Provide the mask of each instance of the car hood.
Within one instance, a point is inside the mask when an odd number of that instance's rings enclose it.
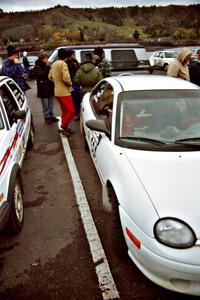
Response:
[[[124,152],[138,176],[160,218],[165,217],[174,217],[182,220],[189,224],[195,231],[200,236],[199,215],[200,217],[200,151],[190,152],[169,152],[147,151],[125,149]]]

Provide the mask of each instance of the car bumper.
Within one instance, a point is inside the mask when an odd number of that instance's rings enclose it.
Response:
[[[182,293],[200,296],[200,247],[198,246],[193,247],[193,249],[182,250],[174,249],[161,245],[153,238],[148,236],[137,227],[124,211],[120,209],[120,215],[123,229],[125,233],[125,238],[127,243],[128,249],[128,253],[131,259],[145,276],[157,284],[167,289]],[[181,261],[182,262],[178,261],[179,257],[186,252],[189,253],[191,250],[191,255],[195,257],[196,263],[194,264],[185,260],[185,262]],[[126,227],[131,231],[141,244],[140,248],[137,248],[131,240],[126,233]],[[169,258],[166,255],[158,254],[159,250],[158,249],[163,247],[170,253]],[[156,250],[156,244],[158,244],[158,248]],[[174,259],[172,259],[173,253],[174,255]],[[151,250],[155,248],[155,251]]]

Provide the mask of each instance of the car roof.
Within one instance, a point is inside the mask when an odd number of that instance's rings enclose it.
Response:
[[[194,84],[191,83],[191,82],[176,78],[162,75],[134,75],[130,76],[122,76],[110,77],[106,79],[112,83],[113,80],[118,82],[121,86],[123,91],[138,90],[162,90],[187,89],[185,90],[192,89],[200,89],[199,87]]]
[[[87,49],[101,47],[105,49],[110,48],[144,48],[144,46],[140,44],[134,43],[113,43],[109,44],[94,44],[76,45],[66,46],[68,45],[57,47],[56,50],[57,50],[61,48],[71,48],[75,50],[78,49]]]

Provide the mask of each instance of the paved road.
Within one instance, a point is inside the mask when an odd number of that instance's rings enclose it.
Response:
[[[0,236],[0,300],[16,300],[31,299],[40,300],[60,300],[69,299],[75,300],[79,299],[94,300],[102,299],[102,296],[89,248],[78,209],[72,183],[72,179],[66,161],[60,136],[56,131],[57,125],[45,125],[42,117],[40,100],[35,97],[36,93],[35,86],[32,82],[32,88],[27,94],[32,110],[36,129],[34,149],[26,154],[23,169],[23,180],[25,188],[25,227],[19,236],[15,237],[4,234]],[[109,216],[102,211],[101,200],[101,186],[89,154],[84,149],[84,145],[79,132],[79,121],[71,124],[76,133],[69,138],[69,142],[93,216],[100,237],[118,290],[122,300],[132,299],[137,300],[171,300],[175,299],[188,300],[193,298],[167,291],[150,282],[133,264],[128,257],[122,261],[115,257],[111,251],[108,242],[109,238],[107,230]],[[56,104],[55,110],[58,115],[60,110]]]

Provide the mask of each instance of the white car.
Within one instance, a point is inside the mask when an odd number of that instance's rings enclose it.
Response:
[[[177,52],[168,50],[163,50],[165,51],[159,50],[161,51],[156,51],[151,55],[149,59],[150,65],[152,67],[163,69],[165,72],[166,70],[167,72],[169,63],[175,59],[177,55]]]
[[[149,76],[141,75],[110,77],[99,82],[90,93],[85,94],[82,102],[81,115],[81,131],[85,139],[102,184],[102,194],[103,206],[110,214],[109,221],[111,230],[110,237],[112,241],[113,251],[121,255],[125,250],[136,265],[149,279],[161,286],[174,291],[194,295],[200,295],[200,173],[200,89],[194,84],[177,78],[154,75]]]
[[[4,76],[0,76],[0,230],[7,229],[13,233],[19,233],[23,227],[24,219],[23,196],[23,190],[21,174],[21,169],[26,150],[28,148],[32,148],[33,144],[33,136],[34,130],[30,108],[27,103],[26,97],[17,84],[10,78]]]

